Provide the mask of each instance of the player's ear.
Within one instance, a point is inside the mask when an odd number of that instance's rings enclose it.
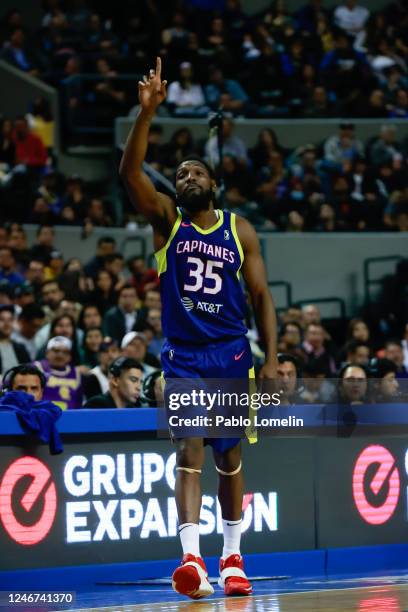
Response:
[[[213,193],[216,193],[217,189],[216,181],[212,180],[211,185],[211,189]]]

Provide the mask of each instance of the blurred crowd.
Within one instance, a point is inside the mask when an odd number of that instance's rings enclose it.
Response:
[[[354,123],[342,120],[334,134],[323,141],[290,149],[282,146],[274,130],[266,128],[259,132],[256,144],[248,149],[236,132],[233,119],[227,116],[223,122],[224,151],[222,166],[224,183],[223,206],[247,218],[258,228],[281,231],[408,231],[408,184],[407,161],[408,139],[399,138],[397,126],[387,123],[379,127],[378,134],[364,142],[358,138]],[[181,128],[174,133],[169,142],[163,142],[162,128],[158,124],[151,127],[146,160],[157,170],[173,181],[177,165],[191,153],[199,153],[215,166],[219,163],[216,136],[206,141],[194,141],[189,128]]]
[[[259,229],[296,232],[307,231],[328,232],[351,231],[408,231],[408,182],[407,161],[408,139],[399,137],[397,126],[387,123],[379,127],[378,134],[364,142],[358,138],[354,124],[343,120],[333,134],[324,141],[289,149],[282,146],[275,132],[269,128],[261,129],[254,147],[248,148],[237,134],[233,118],[226,116],[223,121],[224,153],[222,163],[224,190],[219,195],[219,205],[245,217]],[[29,115],[14,120],[3,119],[0,136],[0,222],[25,222],[40,224],[82,226],[86,236],[96,227],[144,223],[143,219],[137,217],[123,190],[119,216],[116,208],[106,195],[107,185],[87,182],[79,175],[64,176],[56,167],[52,147],[47,147],[41,129],[31,128]],[[216,167],[218,163],[218,151],[215,137],[195,142],[189,128],[179,128],[166,143],[160,124],[151,126],[146,162],[155,170],[173,183],[177,165],[189,154],[200,154]],[[158,181],[156,187],[165,192],[167,187]],[[38,100],[38,107],[44,107],[44,101]]]
[[[0,229],[0,375],[20,364],[30,363],[40,368],[46,377],[45,398],[55,402],[65,409],[78,409],[88,400],[91,406],[112,404],[119,382],[123,406],[157,405],[160,398],[160,351],[164,341],[161,324],[161,301],[157,271],[148,267],[143,257],[133,257],[126,262],[113,237],[106,235],[99,238],[94,256],[85,263],[75,258],[68,260],[55,247],[55,229],[51,226],[39,226],[34,244],[28,245],[23,226],[13,223]],[[402,395],[398,380],[408,377],[408,325],[403,301],[405,316],[377,318],[375,324],[364,318],[348,321],[323,320],[318,306],[311,304],[299,308],[294,306],[280,313],[279,350],[281,363],[279,374],[286,396],[292,400],[295,387],[293,377],[311,380],[302,390],[301,401],[306,402],[328,401],[333,389],[329,379],[350,374],[350,379],[372,376],[386,376],[395,401]],[[247,312],[248,334],[257,368],[263,363],[264,355],[256,330],[249,302]],[[406,262],[402,262],[399,269],[406,275]],[[123,370],[128,378],[120,379]]]
[[[163,58],[169,89],[164,114],[187,117],[204,116],[222,104],[226,117],[223,124],[224,154],[222,165],[225,187],[222,205],[248,218],[256,227],[278,231],[408,231],[408,179],[407,164],[408,138],[390,121],[384,121],[377,134],[363,142],[350,117],[401,118],[408,117],[407,70],[407,36],[408,10],[402,0],[391,3],[381,11],[373,12],[351,0],[340,3],[331,13],[320,0],[313,0],[290,15],[283,1],[272,2],[269,8],[256,16],[245,15],[238,0],[168,2],[159,7],[157,0],[126,4],[120,12],[92,0],[45,0],[42,23],[25,25],[19,10],[10,10],[4,17],[0,31],[4,59],[60,88],[64,108],[88,117],[91,125],[97,126],[100,118],[112,125],[114,118],[135,106],[137,93],[136,81],[124,92],[118,76],[131,73],[137,81],[158,52]],[[2,119],[0,134],[0,221],[10,221],[84,226],[85,235],[95,227],[139,222],[123,191],[121,201],[106,199],[107,186],[87,183],[79,176],[65,176],[59,171],[53,148],[54,118],[47,100],[35,99],[24,117]],[[234,116],[275,116],[344,117],[325,141],[306,143],[292,150],[282,145],[273,129],[260,130],[255,146],[248,148],[234,127]],[[179,129],[166,141],[159,123],[151,126],[147,162],[171,181],[178,163],[191,152],[205,156],[215,167],[219,161],[216,139],[196,141],[187,127]],[[74,75],[93,74],[84,89]],[[69,92],[61,89],[69,81]]]
[[[135,82],[126,78],[133,75],[141,76],[156,55],[163,56],[167,79],[171,82],[166,112],[179,116],[205,116],[210,108],[216,108],[221,104],[234,114],[259,117],[290,116],[325,117],[337,116],[386,117],[408,117],[407,77],[408,39],[408,13],[404,0],[395,0],[379,11],[371,11],[354,0],[343,0],[332,10],[327,9],[323,0],[311,0],[292,13],[283,0],[275,0],[258,15],[246,15],[239,0],[170,0],[166,3],[150,0],[121,4],[119,11],[114,5],[94,0],[44,0],[42,21],[26,24],[17,8],[4,15],[0,35],[3,58],[21,70],[39,77],[60,88],[69,85],[67,102],[72,111],[108,123],[117,112],[124,114],[136,101]],[[95,75],[82,85],[71,78],[84,73]]]

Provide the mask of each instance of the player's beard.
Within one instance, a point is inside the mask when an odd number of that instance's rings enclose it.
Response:
[[[204,210],[208,210],[213,197],[213,193],[212,189],[204,190],[200,188],[194,189],[190,189],[186,188],[182,194],[177,194],[177,204],[184,208],[189,212],[193,213],[198,212]]]

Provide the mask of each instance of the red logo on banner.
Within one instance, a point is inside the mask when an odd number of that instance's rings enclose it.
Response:
[[[353,495],[356,506],[363,519],[368,523],[374,525],[381,525],[388,521],[395,511],[398,502],[400,490],[400,479],[398,470],[395,464],[395,459],[391,453],[384,447],[379,445],[371,445],[362,451],[357,460],[353,474]],[[388,490],[385,500],[378,505],[368,502],[365,489],[365,482],[368,468],[374,464],[378,464],[378,468],[373,477],[370,483],[366,483],[366,485],[372,492],[377,497],[384,485]]]
[[[11,464],[6,471],[0,486],[0,518],[6,531],[13,540],[20,544],[28,546],[37,544],[47,536],[53,524],[56,512],[57,504],[56,489],[49,470],[45,464],[33,457],[26,456],[18,459]],[[20,505],[26,513],[30,512],[36,503],[42,503],[42,509],[40,517],[36,519],[34,524],[22,524],[15,516],[13,506]],[[15,489],[18,482],[23,478],[28,476],[33,479],[20,499],[16,499]]]

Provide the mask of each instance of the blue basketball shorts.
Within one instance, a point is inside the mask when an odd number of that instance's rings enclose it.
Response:
[[[235,339],[210,343],[206,345],[188,345],[166,341],[162,347],[161,358],[164,379],[179,378],[189,379],[193,378],[210,379],[243,379],[254,378],[253,361],[249,342],[244,335]],[[223,452],[239,444],[240,438],[205,438],[205,444],[212,446],[217,452]]]

